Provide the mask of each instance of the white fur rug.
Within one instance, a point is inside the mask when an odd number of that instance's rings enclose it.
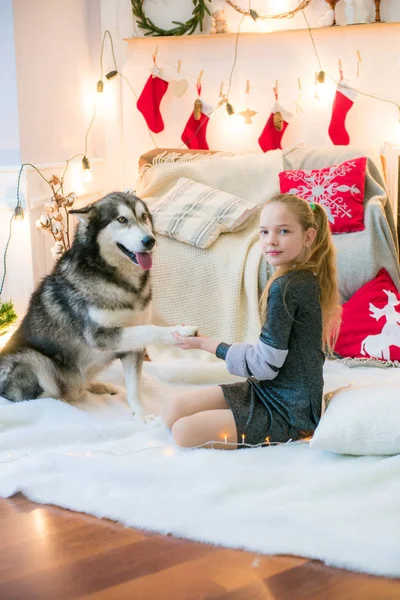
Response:
[[[400,456],[351,458],[311,450],[307,443],[227,452],[201,449],[185,450],[174,448],[169,432],[156,420],[144,429],[134,422],[123,399],[122,374],[117,364],[109,371],[107,379],[121,386],[121,397],[93,397],[88,401],[73,406],[51,399],[14,404],[0,398],[0,497],[7,498],[20,491],[33,501],[52,504],[121,522],[126,525],[211,543],[269,554],[290,554],[319,559],[328,565],[385,576],[400,577]],[[400,390],[400,369],[349,368],[339,364],[330,364],[326,370],[326,391],[352,382],[398,381]],[[145,381],[146,397],[152,411],[158,412],[160,404],[183,387],[155,379],[157,374],[171,380],[182,367],[180,363],[145,364]],[[189,361],[185,361],[185,373],[190,372]],[[199,369],[192,364],[192,373]]]

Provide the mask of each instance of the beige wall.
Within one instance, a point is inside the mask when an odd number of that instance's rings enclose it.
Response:
[[[18,96],[19,123],[21,135],[21,162],[45,163],[62,161],[83,150],[85,132],[91,119],[96,77],[99,71],[99,61],[101,37],[99,0],[13,0]],[[103,156],[102,136],[96,123],[89,141],[89,155]]]

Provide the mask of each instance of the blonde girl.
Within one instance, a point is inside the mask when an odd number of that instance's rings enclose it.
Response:
[[[323,391],[324,350],[331,351],[337,336],[340,323],[340,310],[337,284],[335,252],[325,211],[319,204],[310,204],[293,194],[280,194],[267,201],[260,215],[260,243],[262,255],[275,270],[261,297],[261,311],[264,322],[257,344],[243,343],[226,344],[205,336],[186,338],[173,334],[181,349],[203,349],[226,361],[228,372],[247,378],[243,382],[222,385],[188,393],[174,399],[166,408],[163,417],[165,424],[170,427],[176,444],[183,447],[191,447],[218,441],[208,444],[218,448],[236,448],[238,443],[244,442],[251,445],[300,439],[312,434],[320,420]]]

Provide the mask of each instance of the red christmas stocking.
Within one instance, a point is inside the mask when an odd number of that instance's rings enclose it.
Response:
[[[212,108],[202,102],[201,112],[197,121],[194,115],[195,111],[192,112],[187,122],[181,137],[182,141],[186,144],[189,149],[202,150],[210,150],[206,138],[206,133],[209,120],[209,114]]]
[[[261,135],[258,140],[260,146],[264,152],[276,149],[281,149],[281,141],[284,133],[288,126],[292,114],[281,106],[278,102],[275,102],[274,106]]]
[[[137,108],[143,115],[150,130],[155,133],[161,132],[164,128],[164,123],[160,111],[160,103],[168,87],[169,83],[160,77],[158,76],[151,75],[148,79],[137,102]]]
[[[348,145],[350,141],[349,135],[345,128],[345,121],[348,112],[353,105],[355,99],[358,94],[355,90],[349,89],[344,83],[340,83],[337,88],[333,104],[331,121],[328,129],[329,135],[334,145]]]

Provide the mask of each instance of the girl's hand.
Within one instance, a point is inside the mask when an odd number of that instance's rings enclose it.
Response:
[[[219,344],[219,342],[207,336],[199,334],[195,337],[184,337],[180,336],[177,332],[173,332],[172,335],[176,339],[177,343],[175,346],[184,350],[201,349],[209,352],[215,354],[216,349]]]

